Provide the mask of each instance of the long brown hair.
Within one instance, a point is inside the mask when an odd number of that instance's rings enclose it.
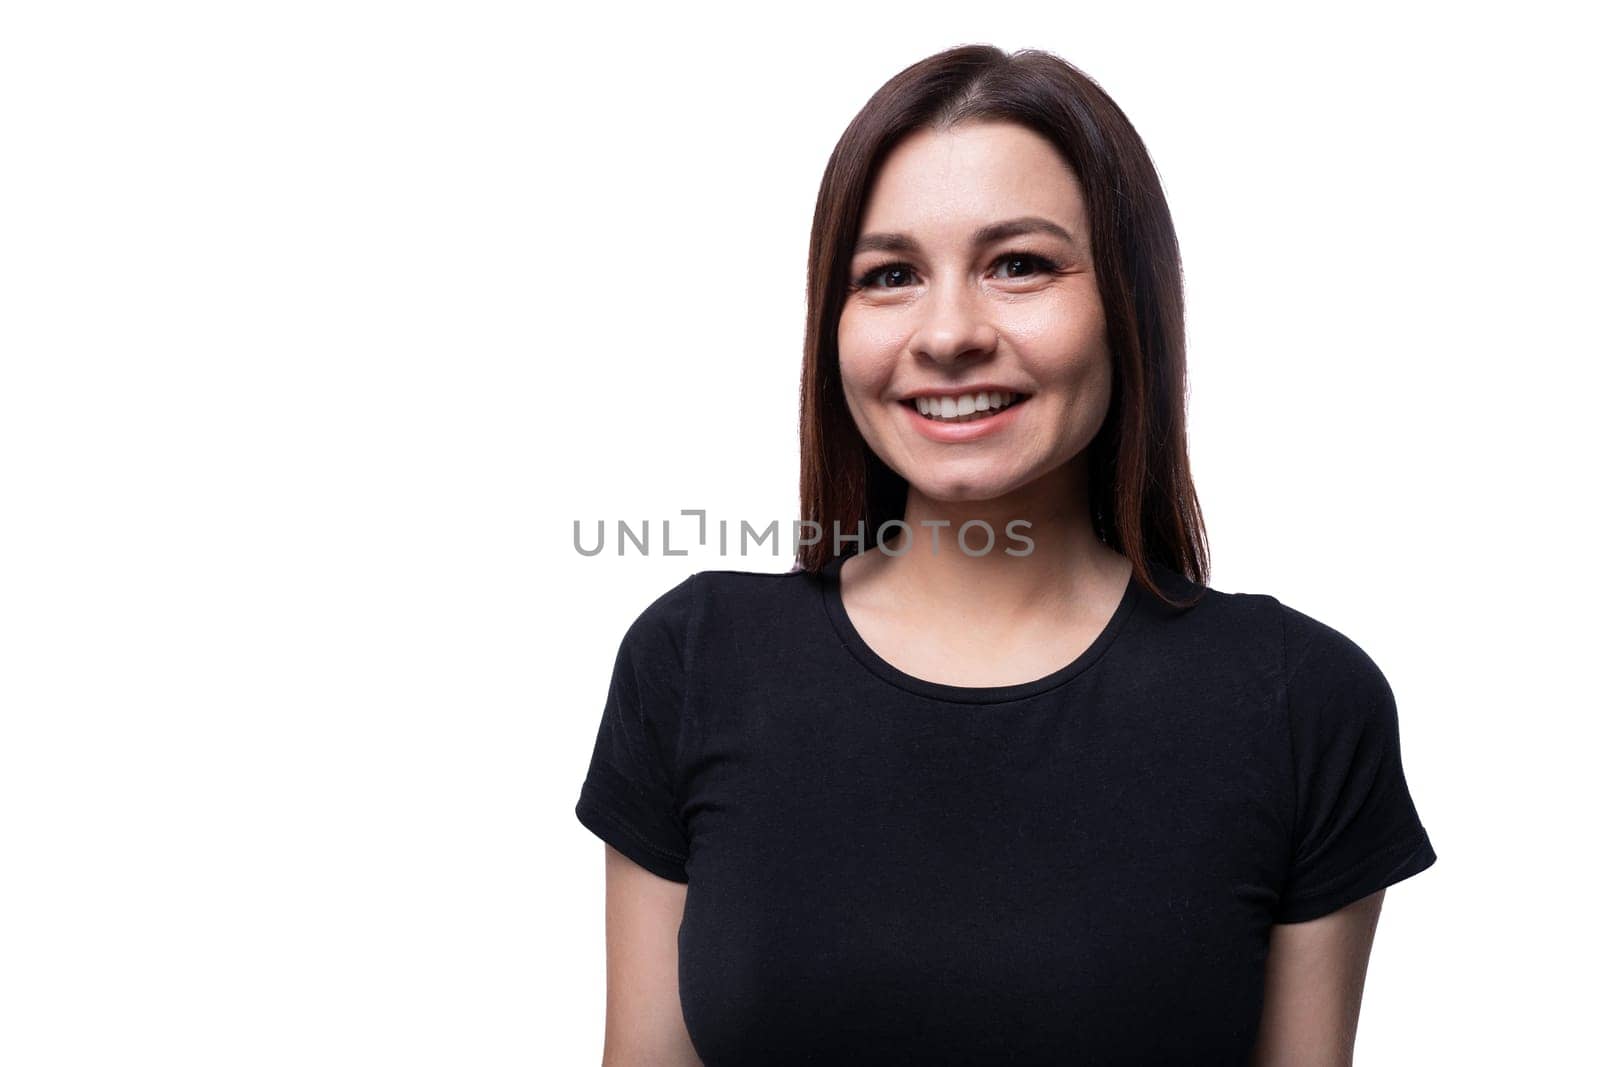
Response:
[[[964,121],[1009,121],[1030,128],[1053,144],[1077,175],[1086,194],[1092,253],[1114,366],[1111,403],[1103,426],[1088,447],[1094,529],[1100,540],[1128,557],[1141,584],[1166,599],[1147,568],[1152,560],[1204,586],[1210,577],[1207,541],[1189,466],[1185,423],[1186,371],[1181,264],[1174,227],[1155,167],[1134,127],[1113,100],[1090,78],[1054,54],[1029,48],[1010,54],[990,45],[965,45],[917,61],[884,84],[855,116],[837,143],[824,172],[814,213],[807,273],[807,314],[801,404],[801,517],[820,524],[821,541],[799,546],[796,570],[817,571],[834,558],[834,529],[845,536],[865,526],[863,548],[875,546],[880,524],[903,517],[908,483],[869,449],[848,411],[841,387],[837,339],[851,255],[868,191],[884,159],[906,134],[922,128],[944,131]]]

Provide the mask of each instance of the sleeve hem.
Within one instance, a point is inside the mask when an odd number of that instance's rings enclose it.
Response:
[[[586,794],[576,806],[575,813],[579,821],[593,833],[635,863],[654,874],[677,883],[687,884],[686,858],[666,851],[651,843],[629,823],[609,809],[601,806]]]
[[[1409,840],[1379,851],[1345,878],[1325,885],[1314,892],[1295,894],[1281,902],[1273,921],[1280,924],[1303,922],[1324,916],[1421,872],[1433,865],[1437,856],[1425,831]]]

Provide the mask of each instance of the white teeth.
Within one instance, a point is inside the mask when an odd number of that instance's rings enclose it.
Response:
[[[965,394],[956,397],[914,397],[916,408],[923,416],[944,421],[970,421],[976,418],[984,418],[1012,404],[1019,395],[1006,391],[995,390]]]

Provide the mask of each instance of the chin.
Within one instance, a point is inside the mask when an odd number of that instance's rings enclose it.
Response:
[[[1001,497],[1016,487],[1016,480],[1008,476],[979,477],[967,476],[954,477],[934,474],[918,475],[906,479],[921,495],[935,501],[950,503],[964,503],[986,501]]]

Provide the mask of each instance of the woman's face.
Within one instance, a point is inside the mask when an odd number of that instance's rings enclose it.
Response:
[[[885,161],[870,193],[849,271],[852,282],[839,323],[838,341],[845,400],[865,441],[882,460],[925,496],[948,501],[986,500],[1002,495],[1058,470],[1087,446],[1101,425],[1109,405],[1113,370],[1088,242],[1088,218],[1077,178],[1048,141],[1016,123],[967,123],[949,132],[916,131],[901,142]],[[977,392],[995,390],[1024,395],[995,415]],[[938,396],[936,411],[956,412],[956,420],[933,421],[916,407],[915,398]]]

